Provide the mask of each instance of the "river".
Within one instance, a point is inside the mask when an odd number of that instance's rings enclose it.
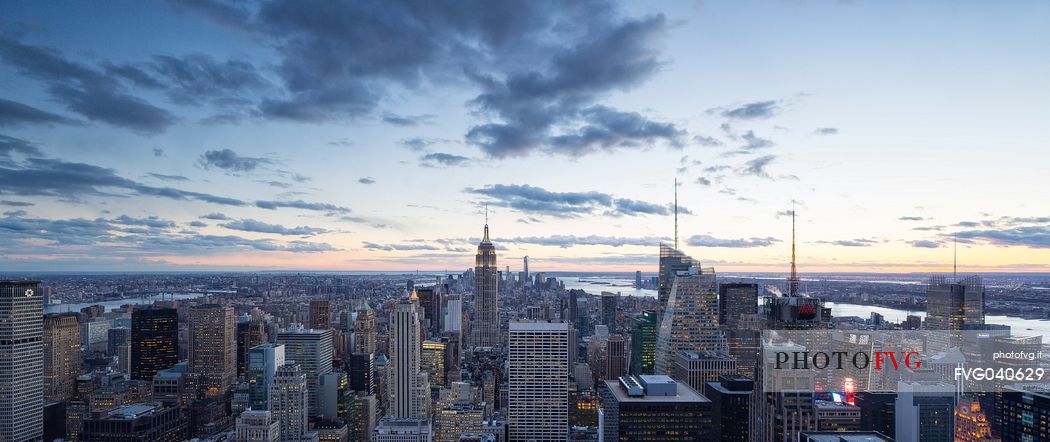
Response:
[[[103,305],[106,312],[116,309],[125,304],[149,304],[156,300],[162,299],[158,296],[156,297],[142,297],[96,302],[61,304],[52,304],[44,307],[44,313],[79,312],[80,309],[94,305]],[[163,295],[165,300],[172,299],[179,300],[192,299],[204,296],[204,293],[176,293]]]

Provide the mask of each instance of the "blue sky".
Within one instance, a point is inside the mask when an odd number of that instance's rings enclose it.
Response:
[[[1050,6],[1045,3],[820,1],[599,3],[401,2],[266,2],[250,5],[203,0],[190,2],[4,3],[0,15],[0,210],[0,271],[244,269],[461,269],[470,265],[487,204],[494,238],[512,269],[526,250],[537,269],[653,270],[657,242],[673,237],[673,179],[678,178],[680,241],[687,253],[724,270],[781,270],[789,255],[791,202],[798,212],[800,265],[813,271],[938,271],[950,267],[952,237],[958,237],[960,264],[973,271],[1050,271],[1050,216],[1043,196],[1049,186],[1045,103],[1050,99]]]

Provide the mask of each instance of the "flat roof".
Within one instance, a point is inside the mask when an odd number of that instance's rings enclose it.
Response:
[[[568,323],[561,321],[513,321],[509,323],[509,331],[559,331],[568,330]]]
[[[695,391],[685,383],[671,380],[677,383],[677,394],[674,396],[652,396],[648,395],[642,396],[628,396],[627,392],[623,389],[618,380],[605,380],[606,388],[613,393],[617,401],[621,403],[708,403],[712,401]],[[657,375],[653,377],[671,379],[671,378],[661,375]]]

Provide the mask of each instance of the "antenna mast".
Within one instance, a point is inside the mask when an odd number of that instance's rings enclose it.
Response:
[[[789,295],[793,297],[798,296],[799,280],[798,282],[796,263],[796,222],[795,207],[793,202],[791,214],[792,216],[792,232],[791,255],[791,264],[789,280]]]
[[[678,238],[679,240],[678,229],[678,215],[677,192],[677,178],[675,178],[674,183],[674,237],[675,249],[679,251]]]
[[[957,233],[953,233],[953,279],[957,280]]]

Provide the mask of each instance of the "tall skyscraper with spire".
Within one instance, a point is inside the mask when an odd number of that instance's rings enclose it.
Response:
[[[799,280],[797,275],[796,258],[796,225],[795,221],[796,217],[794,206],[791,211],[792,221],[792,232],[791,255],[790,275],[788,280],[789,290],[789,296],[794,297],[798,296],[799,286]]]
[[[419,305],[416,291],[413,290],[410,297],[397,303],[390,318],[391,332],[390,347],[391,383],[388,394],[392,403],[387,414],[396,418],[424,419],[429,417],[430,393],[428,374],[421,370],[420,320],[418,310]]]
[[[483,238],[477,249],[475,271],[475,309],[474,338],[471,344],[476,347],[501,347],[497,292],[498,288],[498,273],[495,247],[492,243],[489,236],[489,227],[486,220]]]
[[[701,269],[694,266],[685,271],[677,272],[667,303],[664,315],[660,320],[657,338],[655,362],[655,374],[670,375],[674,359],[681,351],[702,351],[707,350],[726,351],[726,341],[718,325],[718,293],[716,276],[713,268]]]

